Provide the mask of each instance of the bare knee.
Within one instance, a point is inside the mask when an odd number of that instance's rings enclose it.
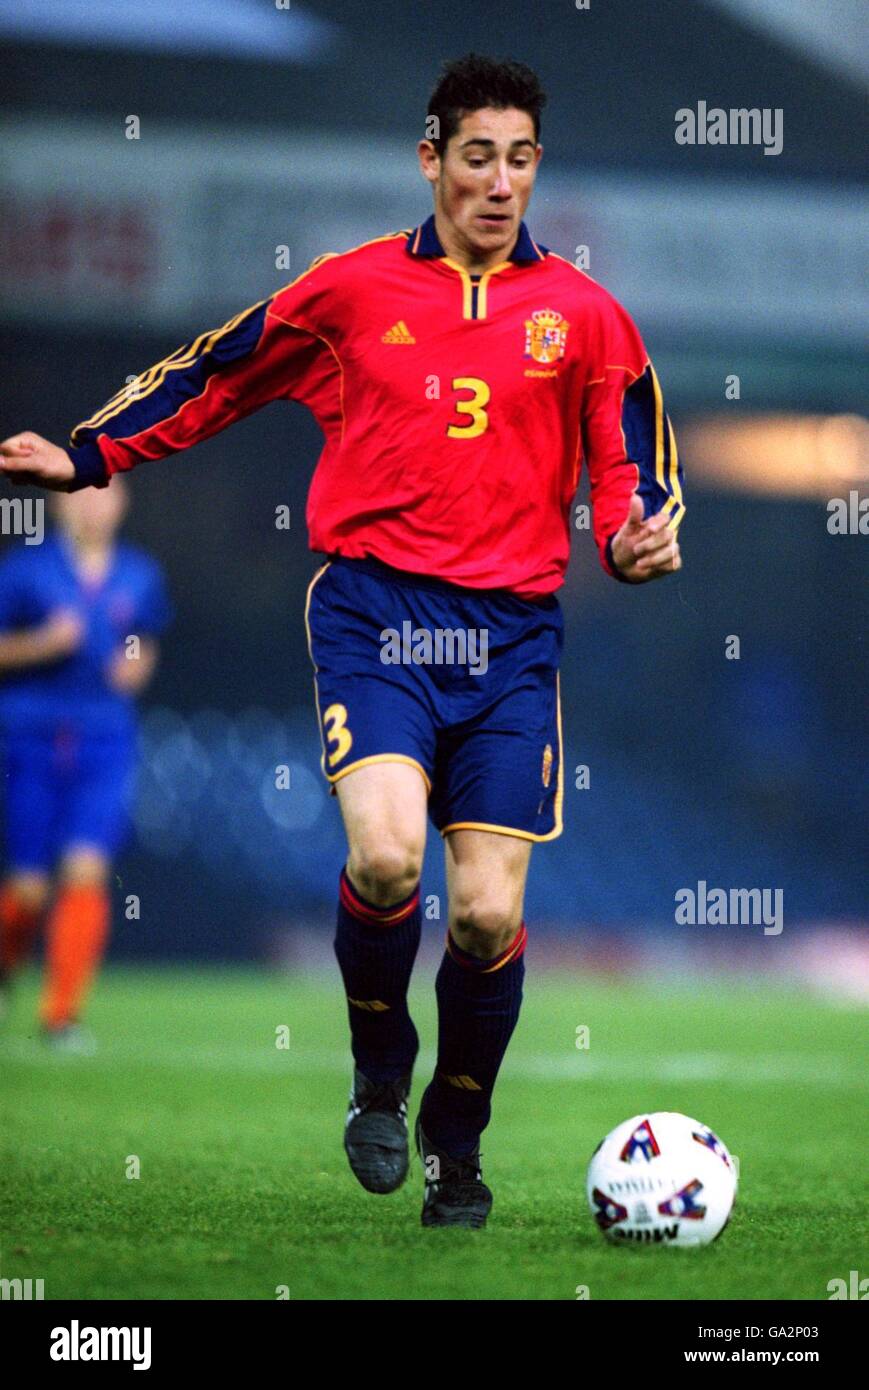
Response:
[[[366,900],[378,906],[387,906],[402,901],[410,895],[419,882],[422,863],[422,849],[410,842],[397,837],[384,836],[375,843],[351,846],[347,867],[351,881]]]
[[[96,850],[84,848],[67,851],[60,864],[59,877],[62,884],[66,886],[81,887],[102,886],[107,882],[109,873],[109,863],[104,854]]]
[[[19,872],[10,874],[4,881],[4,886],[13,893],[17,901],[26,909],[33,912],[42,911],[48,897],[50,885],[49,875],[37,872]]]
[[[520,926],[522,909],[521,902],[517,903],[509,896],[504,898],[481,892],[461,897],[452,905],[450,931],[457,945],[474,955],[488,959],[497,956],[509,946]]]

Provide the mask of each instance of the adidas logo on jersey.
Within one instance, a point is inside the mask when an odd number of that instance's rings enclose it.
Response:
[[[412,345],[416,343],[416,340],[410,332],[405,322],[402,319],[392,326],[382,337],[381,341],[386,344],[403,344]]]

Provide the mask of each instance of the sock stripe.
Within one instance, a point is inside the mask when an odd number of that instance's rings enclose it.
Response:
[[[415,911],[419,903],[420,889],[418,885],[410,897],[402,903],[384,908],[377,908],[363,901],[354,889],[345,871],[342,871],[339,892],[341,903],[351,915],[362,921],[383,926],[394,926],[403,921]]]
[[[482,974],[493,973],[521,956],[524,952],[527,942],[527,929],[524,921],[520,926],[512,942],[500,955],[485,964],[481,958],[474,957],[459,947],[448,930],[446,938],[446,949],[453,960],[464,968],[477,970]]]
[[[523,921],[514,940],[504,953],[493,962],[483,973],[491,973],[514,961],[523,955],[527,944],[527,929]]]

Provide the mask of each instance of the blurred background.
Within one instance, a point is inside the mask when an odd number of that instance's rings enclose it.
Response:
[[[571,0],[522,4],[348,0],[224,0],[207,6],[187,0],[5,0],[0,12],[0,293],[0,437],[29,426],[59,443],[131,376],[301,273],[313,257],[423,220],[431,204],[414,157],[440,61],[475,47],[532,63],[551,95],[543,126],[545,157],[528,220],[536,239],[586,268],[622,301],[639,324],[665,391],[687,477],[680,577],[639,591],[615,584],[600,570],[589,530],[574,528],[572,568],[564,592],[565,832],[533,857],[526,916],[555,959],[594,965],[750,961],[804,974],[850,993],[860,989],[859,927],[865,920],[866,540],[856,519],[869,486],[866,408],[867,88],[865,5],[833,0],[819,8],[780,0],[612,0],[581,9]],[[163,562],[178,614],[144,710],[135,839],[118,865],[114,958],[315,961],[328,950],[344,837],[323,777],[303,619],[304,591],[318,561],[307,549],[303,506],[320,445],[318,428],[299,405],[275,404],[193,451],[137,470],[127,534]],[[674,928],[674,893],[704,880],[711,886],[782,889],[786,930]],[[675,143],[676,111],[710,107],[781,110],[784,148]],[[445,910],[441,844],[432,831],[423,888],[442,902],[428,950],[439,953]],[[849,532],[830,530],[833,498],[852,505]],[[140,895],[141,921],[122,916],[127,893]],[[275,789],[276,766],[290,767],[290,789]],[[275,526],[279,507],[290,507],[290,529]]]

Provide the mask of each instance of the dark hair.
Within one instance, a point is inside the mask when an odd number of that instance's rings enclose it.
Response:
[[[428,115],[438,117],[438,137],[431,140],[439,154],[443,154],[450,138],[455,134],[463,115],[488,107],[501,110],[513,107],[526,112],[533,120],[536,141],[540,133],[540,115],[547,99],[536,73],[525,64],[511,60],[499,60],[486,56],[471,53],[444,64],[439,80],[429,100]]]

